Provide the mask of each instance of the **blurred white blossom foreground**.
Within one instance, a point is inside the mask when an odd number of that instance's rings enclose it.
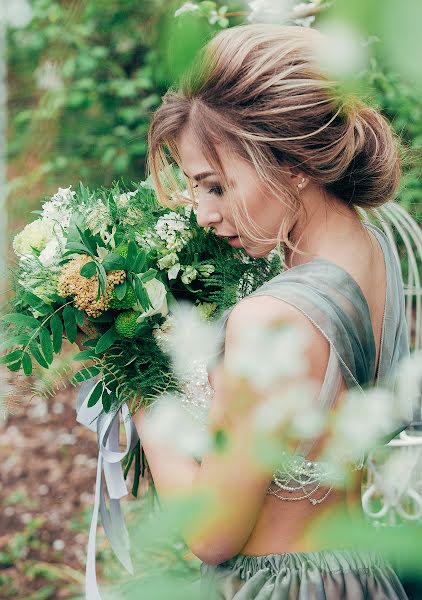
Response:
[[[277,434],[285,448],[291,447],[292,440],[298,442],[318,437],[323,430],[328,431],[328,440],[323,447],[321,460],[333,466],[333,472],[345,474],[348,468],[357,463],[366,452],[399,427],[411,414],[411,403],[415,398],[422,382],[422,362],[420,353],[416,354],[402,364],[394,393],[379,387],[364,391],[356,389],[344,394],[336,410],[327,412],[315,405],[317,387],[315,382],[306,379],[307,366],[305,356],[307,340],[302,331],[295,327],[279,324],[273,327],[259,328],[247,327],[230,353],[230,362],[225,365],[225,377],[230,379],[232,390],[234,381],[238,381],[243,394],[247,388],[254,399],[258,393],[259,400],[251,402],[252,418],[248,421],[257,433]],[[215,360],[222,343],[222,331],[203,319],[196,308],[186,305],[179,308],[166,332],[165,345],[171,356],[177,373],[186,381],[203,382],[206,365]],[[183,395],[166,395],[155,401],[147,415],[145,433],[183,454],[199,459],[213,444],[211,431],[187,414]],[[197,402],[203,404],[205,417],[212,398],[212,390],[208,385],[210,394],[202,385],[202,399],[198,397]],[[245,416],[241,409],[234,415],[242,420]]]

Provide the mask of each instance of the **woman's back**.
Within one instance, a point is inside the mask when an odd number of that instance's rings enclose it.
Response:
[[[392,346],[397,345],[395,362],[381,363],[380,378],[388,376],[398,360],[408,353],[408,345],[404,314],[403,294],[397,296],[397,286],[401,286],[401,275],[388,241],[380,230],[368,224],[356,231],[350,231],[349,237],[338,246],[338,237],[330,240],[336,245],[322,244],[321,255],[307,263],[303,263],[285,271],[252,294],[260,303],[260,309],[264,312],[272,304],[282,304],[287,310],[296,312],[299,322],[310,319],[326,340],[326,351],[322,361],[327,368],[321,370],[321,394],[319,401],[329,408],[333,406],[344,391],[354,384],[362,387],[375,382],[379,360],[394,354]],[[304,537],[311,521],[345,500],[343,492],[330,490],[322,484],[312,491],[307,499],[305,488],[287,492],[291,485],[280,488],[274,480],[266,496],[257,522],[241,554],[252,555],[298,551],[308,551],[320,549],[311,547]],[[336,320],[329,316],[329,324],[325,325],[324,313],[325,301],[322,296],[330,297],[329,309],[335,308],[338,318],[343,324],[350,319],[346,327],[353,327],[358,345],[342,344],[343,331],[335,325]],[[327,367],[331,353],[335,351],[339,358],[331,375]],[[349,287],[347,296],[354,306],[350,310],[339,300],[344,294]],[[307,458],[315,458],[318,449],[314,448]],[[333,386],[334,371],[338,384]],[[386,327],[385,316],[390,317]],[[365,368],[358,365],[363,360]],[[391,309],[395,315],[391,321]],[[280,479],[288,484],[287,478]]]

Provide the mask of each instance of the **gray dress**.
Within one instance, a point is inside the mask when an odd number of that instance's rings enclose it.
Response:
[[[333,262],[323,259],[316,259],[285,271],[259,288],[251,295],[276,297],[299,309],[321,332],[330,344],[330,357],[319,400],[320,404],[328,409],[335,400],[343,376],[348,388],[364,388],[374,383],[391,384],[399,362],[409,354],[409,343],[405,313],[403,286],[400,268],[389,241],[383,232],[371,223],[364,224],[374,234],[383,251],[386,269],[386,298],[378,367],[376,370],[376,348],[368,305],[360,287],[349,273]],[[393,569],[380,558],[367,553],[339,550],[307,553],[290,553],[261,556],[238,555],[219,565],[201,564],[202,587],[201,599],[208,600],[383,600],[406,599],[406,595]],[[279,475],[274,477],[268,492],[279,496],[283,502],[292,492],[290,482]],[[323,501],[326,495],[318,496],[318,488],[308,489],[306,480],[298,483],[296,492],[303,491],[303,499],[296,493],[297,499],[308,500],[315,504]],[[231,311],[223,315],[222,324],[224,328]]]

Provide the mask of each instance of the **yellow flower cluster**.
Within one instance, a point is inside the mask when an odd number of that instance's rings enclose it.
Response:
[[[62,270],[59,278],[58,287],[58,294],[64,298],[74,294],[74,301],[75,307],[86,312],[90,316],[97,317],[107,310],[111,301],[113,288],[125,281],[126,273],[122,270],[107,271],[107,285],[105,295],[101,295],[97,301],[98,278],[97,274],[88,279],[80,275],[80,269],[87,263],[91,261],[91,258],[85,255],[81,255],[69,261]]]

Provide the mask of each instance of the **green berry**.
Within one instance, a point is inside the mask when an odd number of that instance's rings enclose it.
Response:
[[[115,288],[113,289],[112,294],[111,300],[109,306],[114,309],[120,310],[124,310],[132,308],[136,301],[136,296],[134,291],[132,287],[128,286],[124,297],[120,301],[117,297]]]
[[[129,246],[128,244],[123,244],[117,247],[116,247],[114,251],[118,254],[124,258],[127,258],[128,254],[128,250]]]
[[[139,317],[139,313],[131,310],[120,313],[115,320],[115,327],[117,332],[121,337],[126,338],[131,338],[135,337],[137,326],[138,328],[137,318]]]

